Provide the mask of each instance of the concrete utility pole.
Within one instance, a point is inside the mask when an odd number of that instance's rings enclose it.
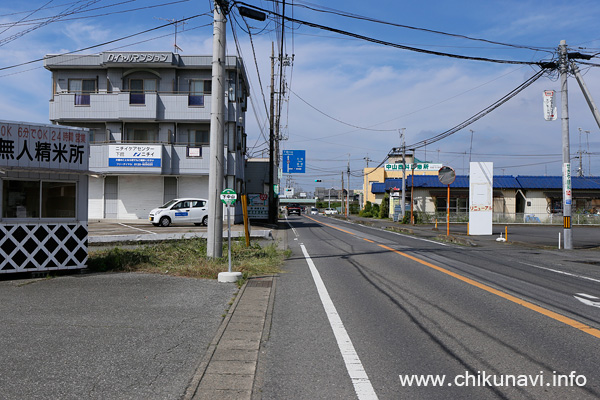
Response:
[[[213,30],[212,86],[211,101],[210,144],[209,183],[208,204],[209,208],[208,219],[207,256],[213,258],[222,258],[223,214],[223,206],[220,200],[220,195],[223,189],[224,169],[224,143],[225,121],[224,105],[225,95],[226,35],[226,14],[228,5],[226,0],[219,0],[215,2]]]
[[[567,76],[568,74],[568,59],[566,41],[562,39],[559,46],[560,59],[559,62],[559,68],[561,80],[561,111],[562,133],[562,150],[563,172],[562,182],[563,190],[563,227],[564,249],[569,250],[573,248],[572,241],[571,218],[571,205],[572,201],[571,184],[571,173],[570,154],[569,131],[568,98]]]
[[[275,171],[274,164],[275,160],[274,141],[274,126],[275,122],[274,113],[274,64],[275,60],[274,53],[274,44],[272,41],[271,70],[271,78],[270,101],[270,121],[269,144],[269,186],[268,199],[269,203],[268,210],[268,222],[272,224],[276,223],[277,219],[277,214],[275,198],[274,183],[274,177]]]
[[[405,190],[406,172],[405,147],[405,128],[401,128],[400,132],[402,149],[402,162],[403,166],[402,171],[402,186],[401,209],[401,218],[403,222],[405,213],[405,199],[406,195]],[[391,198],[390,203],[391,205]]]
[[[341,176],[341,187],[342,185],[341,192],[341,210],[343,213],[345,209],[344,206],[344,174],[342,171]]]
[[[348,162],[347,171],[347,175],[348,181],[347,179],[348,185],[348,187],[346,199],[346,218],[348,217],[349,213],[349,200],[350,182],[350,167],[349,162],[350,158],[350,154],[347,155],[349,155]]]

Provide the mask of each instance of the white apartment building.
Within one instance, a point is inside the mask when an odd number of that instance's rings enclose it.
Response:
[[[171,199],[179,197],[199,197],[208,199],[212,66],[212,56],[182,55],[169,52],[105,52],[91,55],[46,55],[45,67],[52,72],[52,96],[50,102],[50,120],[55,124],[88,128],[90,133],[89,219],[147,219],[149,211]],[[243,60],[234,56],[228,56],[226,62],[225,130],[224,147],[225,158],[223,187],[242,192],[244,179],[244,159],[246,146],[245,119],[249,86]],[[236,220],[241,218],[238,205]]]

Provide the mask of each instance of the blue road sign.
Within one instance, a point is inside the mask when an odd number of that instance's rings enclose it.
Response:
[[[305,173],[305,169],[306,165],[305,160],[305,150],[283,150],[283,155],[282,159],[283,167],[283,173]]]

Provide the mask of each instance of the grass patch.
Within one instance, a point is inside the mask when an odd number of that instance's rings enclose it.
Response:
[[[191,239],[168,241],[140,246],[135,248],[121,248],[117,247],[105,250],[89,251],[88,268],[92,271],[98,272],[111,271],[160,273],[169,275],[201,278],[216,279],[218,274],[228,270],[227,243],[223,247],[223,257],[218,259],[209,259],[206,255],[207,239],[197,238]],[[278,273],[285,258],[289,255],[289,251],[279,251],[274,243],[262,246],[256,242],[247,248],[244,240],[232,240],[232,271],[242,272],[244,279],[253,276]]]

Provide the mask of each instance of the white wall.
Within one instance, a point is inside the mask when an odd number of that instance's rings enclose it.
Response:
[[[100,177],[97,178],[93,177],[89,177],[88,202],[88,219],[92,220],[104,218],[104,179]]]

